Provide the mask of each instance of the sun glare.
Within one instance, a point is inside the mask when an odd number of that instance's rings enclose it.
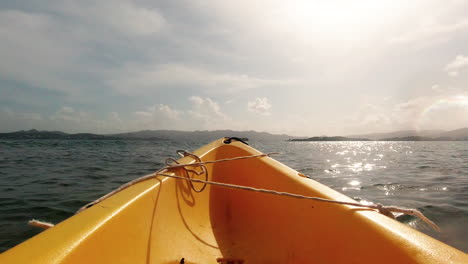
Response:
[[[281,23],[285,30],[304,35],[318,33],[327,35],[340,34],[357,35],[360,33],[367,33],[377,28],[394,17],[399,6],[393,1],[371,1],[367,0],[357,1],[336,0],[326,1],[301,1],[295,1],[285,2],[285,6],[279,11],[284,19]]]

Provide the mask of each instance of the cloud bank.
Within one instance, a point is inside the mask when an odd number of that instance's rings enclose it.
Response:
[[[33,128],[74,132],[118,132],[143,129],[250,129],[299,135],[344,134],[402,129],[429,129],[437,126],[443,129],[466,126],[464,101],[468,91],[467,59],[468,25],[468,5],[462,1],[387,1],[350,3],[346,1],[242,1],[228,3],[216,1],[133,1],[129,0],[79,1],[48,0],[40,2],[0,2],[0,115],[2,132]],[[453,121],[443,119],[444,114],[453,116]],[[434,107],[435,102],[447,102]]]

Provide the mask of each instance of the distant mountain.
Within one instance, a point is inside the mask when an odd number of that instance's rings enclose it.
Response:
[[[297,139],[291,139],[288,141],[370,141],[370,139],[362,138],[353,138],[337,136],[331,137],[322,136],[320,137],[301,138]]]
[[[450,131],[445,132],[440,134],[439,136],[442,137],[458,138],[459,139],[468,140],[468,127],[466,128],[462,128]]]
[[[0,133],[0,139],[83,139],[106,140],[131,139],[138,140],[160,140],[183,141],[209,142],[224,137],[233,137],[246,138],[252,141],[283,141],[287,140],[292,141],[365,141],[370,140],[397,141],[418,141],[427,140],[431,141],[456,140],[468,140],[468,128],[463,128],[451,131],[433,130],[428,130],[420,131],[410,130],[398,131],[387,133],[378,133],[357,135],[353,135],[344,137],[338,136],[330,137],[326,136],[303,138],[295,137],[282,134],[271,134],[266,132],[246,131],[221,130],[209,131],[188,131],[166,130],[146,130],[134,132],[102,135],[100,134],[84,133],[70,134],[59,131],[39,131],[35,129],[6,133]]]
[[[445,140],[468,140],[468,128],[463,128],[455,130],[450,131],[438,130],[423,130],[419,131],[415,130],[405,130],[397,131],[386,133],[373,133],[369,134],[349,135],[348,137],[364,138],[368,138],[374,140],[384,140],[397,138],[418,137],[422,137],[428,140],[433,140],[441,138]]]
[[[35,129],[30,130],[13,132],[9,133],[0,133],[0,139],[92,139],[107,140],[118,139],[118,138],[110,136],[93,134],[89,133],[68,134],[63,132],[57,131],[39,131]]]
[[[271,134],[266,132],[246,131],[221,130],[209,131],[187,131],[165,130],[145,130],[143,131],[133,132],[127,133],[113,134],[109,135],[111,136],[128,139],[145,139],[158,138],[167,140],[180,141],[210,141],[218,139],[224,137],[232,137],[247,138],[250,140],[259,141],[279,141],[286,140],[292,138],[296,138],[287,135],[283,135]]]
[[[148,130],[126,133],[103,135],[87,133],[70,134],[58,131],[39,131],[35,129],[24,131],[20,131],[8,133],[0,133],[0,139],[83,139],[106,140],[128,139],[143,140],[161,140],[184,141],[203,141],[207,142],[224,137],[234,137],[245,138],[249,140],[272,141],[283,141],[294,137],[286,135],[277,135],[264,132],[248,131],[217,130],[215,131],[187,131],[165,130]]]
[[[380,141],[447,141],[462,140],[449,137],[438,137],[434,138],[430,137],[412,136],[407,136],[409,137],[402,137],[386,138],[378,140]]]

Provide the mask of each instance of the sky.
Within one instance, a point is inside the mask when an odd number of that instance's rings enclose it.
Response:
[[[343,135],[411,129],[435,129],[450,130],[468,126],[468,1],[458,0],[434,1],[428,0],[290,1],[146,0],[87,0],[73,1],[65,0],[0,1],[0,132],[34,129],[70,132],[115,133],[151,129],[200,130],[230,129],[262,131],[300,136],[329,135]]]

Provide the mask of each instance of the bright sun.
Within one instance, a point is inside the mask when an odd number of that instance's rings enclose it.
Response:
[[[348,34],[353,35],[362,33],[364,34],[376,29],[383,24],[394,18],[398,14],[397,9],[402,5],[395,4],[399,1],[382,1],[360,0],[359,1],[345,0],[315,1],[297,0],[299,1],[284,1],[284,5],[279,8],[276,16],[282,16],[283,20],[279,23],[284,30],[301,34],[309,34],[319,33],[332,35],[333,34]]]

